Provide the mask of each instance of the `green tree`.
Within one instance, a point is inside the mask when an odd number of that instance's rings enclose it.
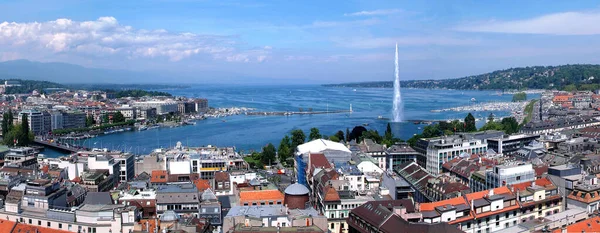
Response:
[[[366,139],[370,139],[374,141],[374,142],[379,144],[382,143],[383,138],[380,136],[377,130],[369,130],[367,131],[363,131],[362,134],[362,140]]]
[[[278,148],[278,153],[277,153],[279,161],[283,164],[287,164],[287,160],[293,155],[293,151],[291,148],[291,140],[289,136],[287,134],[281,141]]]
[[[108,114],[104,114],[102,117],[102,123],[104,124],[108,124],[110,121],[110,119]]]
[[[332,135],[336,137],[337,137],[339,141],[337,142],[344,140],[345,140],[344,133],[343,131],[339,130],[340,131],[337,131],[335,135]]]
[[[29,126],[28,117],[26,114],[22,114],[21,119],[22,117],[21,124],[21,131],[18,135],[17,139],[19,140],[19,144],[21,142],[23,142],[24,145],[28,145],[29,143],[29,133],[30,129]]]
[[[118,111],[113,114],[113,123],[116,123],[125,122],[126,119],[125,118],[122,114],[122,113]]]
[[[3,115],[2,123],[1,128],[2,126],[2,134],[3,136],[7,135],[8,131],[9,131],[8,126],[8,113],[5,112]]]
[[[518,123],[514,117],[509,117],[507,118],[503,118],[501,122],[502,128],[505,132],[507,134],[513,134],[519,132],[520,128]]]
[[[350,142],[350,132],[348,127],[346,130],[345,136],[345,140],[346,142]]]
[[[386,128],[385,134],[384,135],[384,139],[388,140],[392,140],[394,136],[392,132],[391,125],[388,121]]]
[[[490,113],[488,117],[488,122],[493,122],[494,120],[494,114],[492,113]]]
[[[474,116],[470,113],[465,117],[464,121],[465,127],[464,127],[466,132],[472,132],[477,131],[476,125],[475,124],[475,120]]]
[[[337,135],[333,135],[329,137],[328,140],[335,142],[340,142],[340,140],[338,136]]]
[[[263,164],[269,164],[269,165],[275,162],[276,156],[276,150],[273,144],[269,143],[264,147],[262,149],[260,160]]]
[[[301,129],[296,129],[291,132],[292,137],[291,138],[291,149],[294,150],[295,150],[298,145],[304,144],[306,139],[306,135],[304,133]]]
[[[87,116],[86,117],[86,127],[89,127],[94,125],[95,123],[94,117],[91,115]]]
[[[527,94],[524,92],[521,92],[514,94],[512,98],[512,102],[518,102],[527,100]]]
[[[575,84],[570,84],[568,85],[567,85],[562,89],[569,92],[577,91],[577,88]]]
[[[321,139],[322,137],[322,135],[320,133],[318,128],[314,128],[314,127],[310,129],[309,140],[310,141],[318,139]]]

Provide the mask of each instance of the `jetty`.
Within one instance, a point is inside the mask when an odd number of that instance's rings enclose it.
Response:
[[[247,112],[244,114],[251,116],[281,116],[302,115],[306,115],[327,114],[349,113],[353,112],[350,110],[337,110],[333,111],[301,111],[303,112],[297,111],[281,111],[261,112]]]

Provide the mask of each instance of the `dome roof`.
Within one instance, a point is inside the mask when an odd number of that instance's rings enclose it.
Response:
[[[307,187],[301,184],[297,183],[296,183],[287,187],[284,192],[286,193],[284,194],[295,195],[308,195],[309,193],[309,191]]]

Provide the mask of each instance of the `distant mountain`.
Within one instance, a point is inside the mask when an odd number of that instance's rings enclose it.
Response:
[[[72,64],[55,62],[45,63],[26,60],[14,60],[0,63],[0,79],[16,79],[39,80],[50,81],[63,84],[70,83],[159,83],[157,82],[166,83],[170,80],[168,75],[154,72],[142,72],[123,70],[117,70],[93,68],[89,68]]]
[[[493,90],[506,89],[547,89],[572,90],[576,89],[581,90],[593,90],[600,89],[600,65],[579,64],[575,65],[547,66],[540,66],[506,69],[478,75],[452,79],[428,80],[415,80],[401,81],[401,88],[453,89]],[[393,81],[379,81],[375,82],[352,83],[340,84],[328,84],[323,86],[336,87],[377,87],[389,88],[393,87]]]
[[[295,84],[306,84],[307,80],[303,79],[273,78],[249,76],[241,71],[230,71],[208,70],[201,71],[193,70],[167,71],[137,71],[90,68],[67,63],[53,62],[45,63],[26,60],[14,60],[12,61],[0,62],[0,79],[13,79],[36,80],[50,81],[63,84],[77,84],[78,87],[87,86],[82,84],[158,84],[181,85],[189,86],[189,84],[225,84],[258,85]]]

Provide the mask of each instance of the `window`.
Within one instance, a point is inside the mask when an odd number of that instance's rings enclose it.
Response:
[[[331,217],[332,218],[334,218],[334,214],[332,212]],[[333,223],[332,222],[332,224],[333,224]]]
[[[38,226],[41,226],[42,225],[41,220],[38,220]]]
[[[62,223],[59,223],[58,225],[59,229],[62,229]]]
[[[340,225],[340,229],[341,227],[343,229],[345,226],[344,222],[343,224],[342,222]]]
[[[334,223],[331,223],[331,227],[329,228],[334,229],[335,228]]]
[[[32,224],[32,219],[29,219],[28,222],[30,224]]]
[[[47,227],[51,227],[51,222],[49,220],[47,223]]]
[[[509,222],[505,223],[505,228],[508,228],[509,227],[509,223],[507,223]]]
[[[68,226],[68,230],[71,231],[72,229],[72,225],[70,223]]]

